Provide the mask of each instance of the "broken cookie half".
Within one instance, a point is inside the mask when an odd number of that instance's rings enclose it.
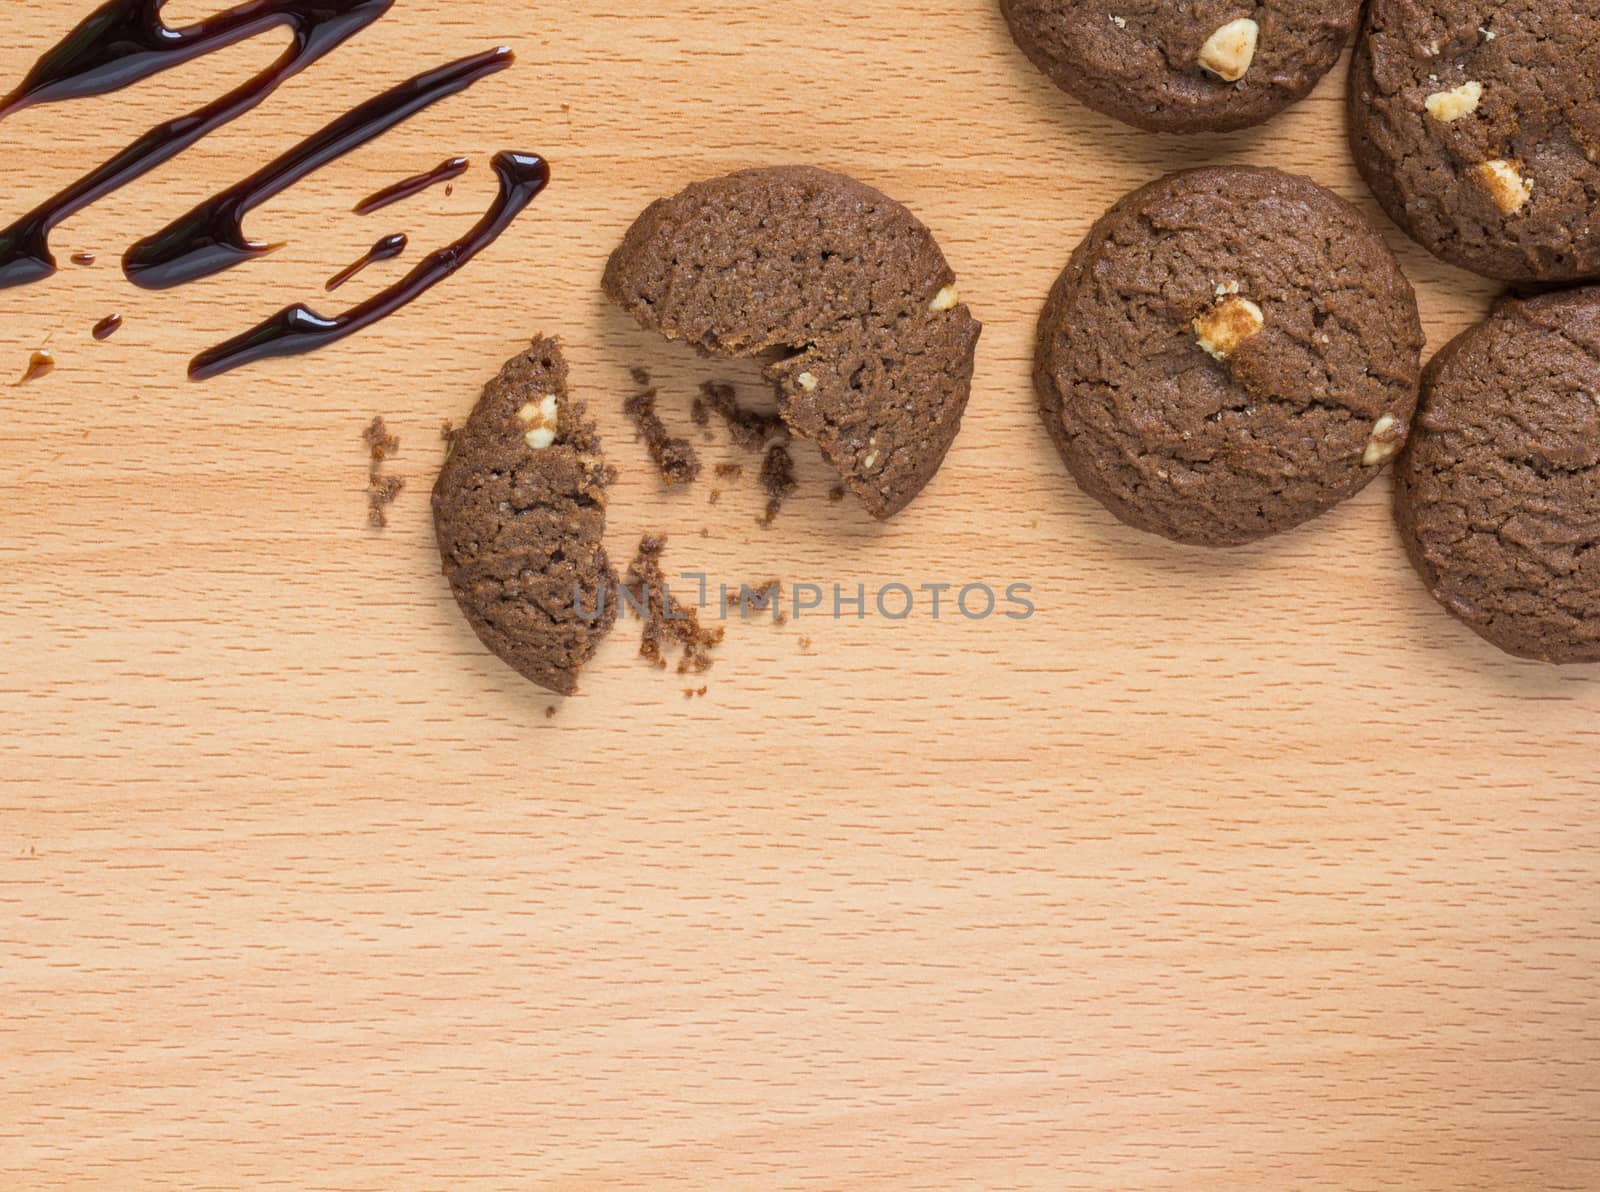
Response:
[[[460,608],[483,644],[520,674],[557,694],[573,694],[581,670],[615,622],[617,576],[603,546],[608,474],[594,426],[581,402],[569,393],[567,371],[557,340],[540,338],[489,382],[465,425],[455,435],[432,497],[436,534],[446,576]]]
[[[875,517],[889,518],[910,503],[938,470],[955,437],[969,397],[980,325],[960,300],[954,274],[928,229],[905,208],[874,189],[840,174],[799,166],[751,170],[696,184],[648,208],[628,232],[604,273],[605,293],[647,328],[688,343],[709,357],[753,357],[780,350],[787,354],[766,371],[778,390],[781,417],[798,436],[811,439]]]

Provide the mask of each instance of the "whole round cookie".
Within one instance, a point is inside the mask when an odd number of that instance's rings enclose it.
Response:
[[[1335,63],[1359,20],[1360,0],[1200,0],[1178,5],[1166,0],[1000,0],[1014,39],[1035,65],[1064,90],[1097,111],[1148,130],[1162,132],[1225,131],[1261,123],[1309,93]]]
[[[1493,278],[1521,282],[1569,281],[1600,275],[1600,5],[1593,0],[1372,0],[1354,58],[1349,96],[1351,141],[1359,168],[1388,214],[1418,242],[1444,260]]]
[[[488,648],[525,678],[563,695],[575,692],[579,673],[615,622],[617,577],[603,545],[608,474],[594,426],[580,400],[569,392],[567,368],[556,340],[541,338],[512,360],[486,386],[467,421],[455,434],[432,496],[437,543],[452,592],[473,630]]]
[[[960,299],[954,274],[928,229],[902,205],[850,177],[809,167],[782,167],[746,171],[696,184],[651,206],[635,222],[610,260],[602,283],[606,294],[644,326],[690,344],[708,356],[784,355],[766,369],[777,390],[780,416],[797,435],[811,439],[875,517],[887,518],[907,506],[939,468],[959,429],[969,396],[980,326]]]
[[[1427,367],[1416,433],[1397,466],[1396,513],[1412,561],[1438,601],[1489,641],[1515,655],[1557,663],[1600,662],[1600,286],[1502,302],[1487,321],[1460,335]]]
[[[1414,294],[1386,245],[1351,206],[1307,179],[1270,169],[1219,166],[1170,175],[1127,196],[1094,226],[1058,280],[1041,317],[1035,371],[1041,414],[1069,469],[1081,486],[1127,523],[1188,544],[1239,545],[1301,524],[1366,486],[1405,442],[1416,405],[1423,337]]]

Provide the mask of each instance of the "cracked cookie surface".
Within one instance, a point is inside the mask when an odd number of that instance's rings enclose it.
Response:
[[[1387,247],[1352,207],[1309,180],[1270,169],[1220,166],[1170,175],[1125,197],[1092,228],[1057,282],[1040,320],[1034,380],[1044,422],[1078,484],[1128,524],[1183,542],[1216,546],[1242,544],[1299,525],[1362,489],[1398,451],[1408,433],[1417,398],[1423,337],[1414,294]]]
[[[1524,300],[1504,300],[1487,321],[1459,336],[1428,365],[1416,434],[1397,467],[1396,517],[1413,561],[1437,601],[1488,640],[1513,655],[1559,663],[1600,661],[1600,293],[1600,286]]]
[[[1020,48],[1047,77],[1094,110],[1153,132],[1225,131],[1261,123],[1306,95],[1335,64],[1359,21],[1360,0],[1196,0],[1182,5],[1163,0],[1001,0],[1001,7]]]
[[[777,390],[781,417],[798,436],[813,440],[874,516],[886,519],[905,507],[936,473],[955,438],[969,397],[980,326],[959,299],[953,272],[928,229],[900,204],[856,180],[810,166],[750,170],[697,184],[648,208],[632,226],[605,269],[604,292],[642,325],[711,356],[742,357],[786,353],[766,371]]]
[[[615,622],[617,578],[603,545],[608,474],[594,426],[581,401],[569,393],[567,369],[556,340],[542,338],[507,364],[487,385],[466,423],[451,436],[450,452],[435,486],[432,501],[438,547],[452,592],[473,630],[490,650],[527,679],[561,695],[575,692],[580,671]]]
[[[1407,233],[1441,259],[1493,278],[1517,282],[1568,282],[1600,275],[1600,5],[1584,0],[1372,0],[1357,44],[1349,94],[1351,143],[1361,172],[1386,211]]]

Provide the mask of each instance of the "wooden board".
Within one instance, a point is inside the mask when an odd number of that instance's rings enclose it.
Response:
[[[4,392],[0,628],[0,1184],[8,1188],[1593,1188],[1600,1185],[1600,731],[1600,669],[1550,669],[1504,658],[1436,609],[1408,568],[1387,515],[1388,482],[1303,530],[1236,554],[1184,550],[1122,528],[1071,486],[1037,422],[1027,376],[1035,315],[1066,254],[1114,197],[1172,167],[1259,161],[1303,170],[1378,216],[1342,142],[1342,69],[1295,111],[1252,133],[1184,139],[1143,135],[1084,112],[1027,67],[991,2],[403,0],[384,21],[234,126],[60,229],[57,252],[97,251],[100,263],[0,297],[0,362],[15,374],[45,341],[60,362],[53,376]],[[764,530],[753,477],[664,494],[619,413],[635,364],[652,369],[677,426],[703,377],[758,383],[754,367],[712,367],[631,327],[597,292],[605,255],[648,200],[737,166],[793,160],[846,169],[910,204],[938,234],[985,329],[970,416],[946,468],[909,512],[886,526],[826,497],[830,477],[803,453],[804,494]],[[622,473],[610,522],[619,556],[648,528],[672,534],[668,565],[729,581],[1032,583],[1036,617],[732,623],[702,699],[637,659],[634,625],[611,637],[575,700],[548,700],[482,652],[439,578],[427,509],[442,420],[463,417],[484,380],[537,330],[560,333]],[[250,217],[254,235],[288,242],[272,259],[172,294],[133,292],[114,264],[123,247],[384,85],[502,41],[521,63],[315,176]],[[462,231],[493,191],[486,157],[505,146],[547,152],[556,184],[492,251],[405,314],[330,352],[189,385],[187,357],[299,297],[384,232],[408,230],[418,252]],[[16,214],[149,125],[212,96],[278,52],[267,38],[105,99],[30,111],[0,124],[6,212]],[[1434,347],[1486,311],[1492,287],[1437,263],[1382,224],[1417,286]],[[363,425],[380,412],[401,436],[405,490],[384,533],[364,527]],[[14,81],[89,0],[10,0],[0,75]],[[365,220],[342,213],[376,186],[460,151],[477,165],[457,186]],[[128,325],[103,345],[88,330],[113,309]],[[353,298],[398,275],[399,262],[349,287]]]

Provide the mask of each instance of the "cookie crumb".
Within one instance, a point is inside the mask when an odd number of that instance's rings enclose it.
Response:
[[[458,428],[449,420],[445,420],[441,423],[440,440],[447,445],[453,445],[460,432]]]
[[[390,433],[382,416],[375,416],[364,432],[362,437],[369,450],[368,523],[372,528],[381,529],[388,525],[387,509],[396,499],[405,486],[404,477],[383,475],[382,465],[399,451],[399,439]]]
[[[368,497],[368,516],[369,524],[372,528],[381,529],[388,525],[387,508],[393,503],[405,486],[404,478],[396,476],[380,476],[375,473],[369,478]]]
[[[743,465],[725,463],[716,465],[715,473],[718,478],[727,479],[737,479],[743,475]]]
[[[782,610],[782,580],[775,578],[762,584],[751,586],[747,589],[749,599],[744,602],[741,613],[771,611],[773,623],[779,626],[787,625],[788,617]]]
[[[806,636],[803,636],[798,639],[798,644],[801,650],[810,650],[812,643],[812,639]]]
[[[687,608],[669,594],[660,561],[667,541],[663,535],[645,535],[624,581],[636,603],[646,610],[641,633],[640,655],[659,669],[668,668],[667,649],[674,645],[681,647],[677,674],[702,674],[713,665],[711,651],[723,641],[724,627],[702,628],[695,610]]]
[[[363,434],[363,441],[368,445],[373,463],[380,463],[398,452],[399,439],[389,432],[382,416],[375,416]]]
[[[544,715],[548,719],[554,718],[557,713],[557,708],[553,705],[547,705]]]
[[[710,428],[711,410],[703,396],[696,396],[693,400],[691,406],[691,419],[696,427],[700,428],[702,441],[709,444],[715,442],[715,437]]]
[[[848,490],[844,484],[837,484],[829,490],[828,497],[829,501],[837,503],[843,501],[847,495]]]
[[[664,482],[669,485],[681,485],[693,482],[700,475],[701,463],[694,448],[687,440],[671,436],[656,410],[657,389],[644,388],[624,403],[624,412],[633,422]],[[634,369],[634,379],[643,385],[648,383],[649,375],[641,369]]]
[[[783,443],[776,443],[768,451],[762,467],[761,483],[769,498],[762,524],[769,526],[774,522],[784,503],[798,488],[794,473],[792,456]]]
[[[702,384],[702,398],[696,400],[699,406],[720,416],[727,426],[732,441],[742,449],[753,453],[761,451],[773,439],[788,441],[790,434],[787,426],[779,415],[762,413],[739,406],[736,389],[730,384],[709,381]]]
[[[719,503],[721,496],[721,490],[717,489],[712,489],[709,495],[708,504],[713,506]]]

